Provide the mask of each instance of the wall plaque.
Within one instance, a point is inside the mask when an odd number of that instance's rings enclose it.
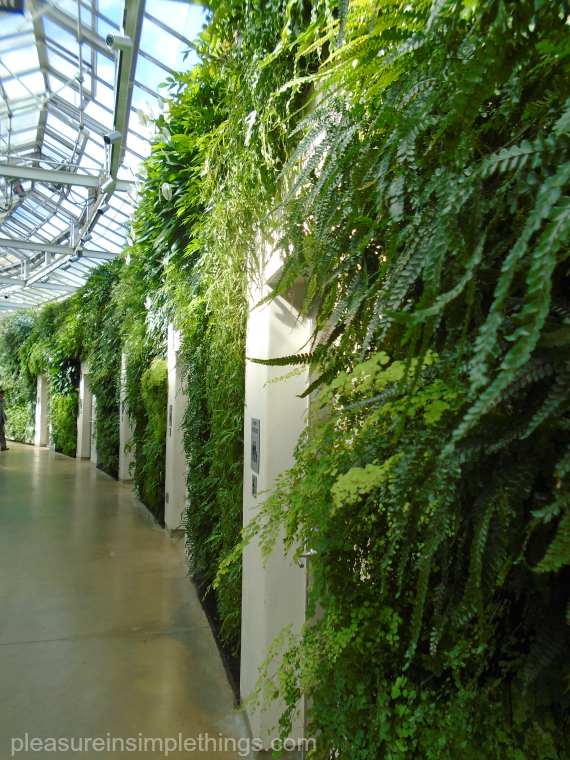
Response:
[[[251,421],[251,469],[259,475],[260,447],[260,420],[252,418]]]
[[[257,477],[256,475],[252,475],[252,495],[255,499],[257,495]]]

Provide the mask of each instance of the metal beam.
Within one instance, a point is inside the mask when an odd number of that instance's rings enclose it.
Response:
[[[0,238],[0,249],[5,248],[10,248],[43,252],[49,252],[63,255],[72,256],[76,254],[76,250],[72,247],[32,241],[22,239],[4,238]],[[105,251],[83,248],[80,256],[87,258],[106,259],[112,260],[116,258],[117,254]]]
[[[77,38],[77,21],[67,14],[63,12],[54,6],[50,6],[45,13],[46,17],[52,20]],[[84,41],[88,42],[91,47],[97,51],[109,55],[109,51],[103,38],[89,29],[81,22],[81,35]]]
[[[110,173],[112,177],[116,177],[119,167],[123,161],[130,115],[133,89],[145,5],[144,0],[125,0],[123,19],[123,33],[132,40],[132,49],[118,52],[116,68],[115,87],[114,130],[121,132],[122,136],[120,143],[113,144],[111,148]]]
[[[10,178],[20,179],[21,181],[28,180],[61,185],[73,185],[91,188],[98,188],[106,180],[90,175],[83,175],[75,173],[24,166],[0,163],[0,176]],[[117,180],[116,185],[116,190],[120,192],[127,192],[135,184],[134,181],[124,180]]]
[[[50,282],[46,283],[38,282],[27,287],[34,289],[69,292],[75,292],[80,288],[77,286]],[[26,284],[24,280],[20,278],[13,278],[2,276],[0,276],[0,288],[3,286],[15,286],[21,288],[26,287]]]
[[[13,303],[9,301],[3,300],[0,299],[0,309],[7,310],[27,310],[34,307],[36,304],[32,304],[26,305]]]

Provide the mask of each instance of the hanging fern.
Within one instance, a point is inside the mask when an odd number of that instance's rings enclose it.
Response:
[[[258,531],[268,551],[284,530],[287,546],[313,549],[311,609],[321,614],[305,627],[300,642],[289,646],[277,691],[287,706],[281,722],[283,736],[290,730],[301,695],[308,697],[310,728],[318,738],[316,758],[555,758],[569,757],[570,713],[566,678],[570,667],[569,590],[570,540],[567,499],[570,442],[568,260],[570,245],[570,108],[566,44],[570,7],[554,0],[476,0],[464,3],[418,2],[350,2],[347,15],[322,26],[320,70],[313,77],[321,96],[297,131],[299,143],[282,175],[290,188],[278,211],[284,268],[274,294],[285,293],[300,276],[305,280],[305,311],[316,315],[314,346],[308,356],[273,359],[273,364],[305,362],[315,369],[316,413],[297,449],[295,467],[280,480],[251,533]],[[401,622],[393,629],[386,624],[386,609]],[[335,32],[344,39],[341,47],[330,51]]]

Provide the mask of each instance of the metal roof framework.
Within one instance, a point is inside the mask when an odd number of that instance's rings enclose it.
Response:
[[[0,317],[62,297],[78,289],[101,260],[116,257],[125,245],[131,213],[137,198],[137,174],[140,163],[149,153],[154,127],[147,119],[157,115],[163,107],[158,88],[174,70],[188,69],[198,60],[189,43],[200,30],[204,17],[203,7],[176,0],[25,0],[25,16],[0,12]],[[133,46],[119,51],[108,48],[106,38],[108,34],[129,36]],[[103,136],[115,130],[121,133],[120,141],[107,145]]]

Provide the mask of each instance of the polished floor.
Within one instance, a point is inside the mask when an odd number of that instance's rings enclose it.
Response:
[[[129,488],[95,469],[91,463],[77,461],[47,450],[11,443],[9,451],[0,453],[0,760],[11,757],[53,758],[190,757],[226,759],[244,757],[247,741],[241,715],[236,714],[232,694],[207,622],[194,589],[187,576],[182,550],[155,524],[146,509],[135,498]]]

